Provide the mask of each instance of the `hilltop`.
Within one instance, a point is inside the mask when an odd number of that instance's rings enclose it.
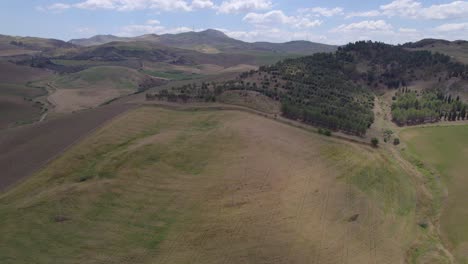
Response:
[[[206,53],[214,53],[227,52],[234,53],[263,52],[296,53],[297,54],[310,54],[318,52],[330,52],[336,50],[337,46],[323,44],[306,41],[294,41],[283,43],[258,42],[250,43],[234,39],[229,37],[224,33],[220,31],[212,29],[198,32],[188,32],[176,34],[164,34],[160,35],[152,34],[129,38],[113,36],[114,35],[100,35],[92,37],[88,39],[79,39],[69,40],[70,43],[82,46],[90,46],[106,44],[112,42],[129,42],[140,41],[156,43],[161,45],[194,50]]]
[[[468,66],[452,60],[448,56],[427,51],[410,51],[400,46],[395,46],[377,42],[367,42],[361,41],[341,47],[334,53],[320,53],[304,57],[285,60],[270,66],[263,66],[257,71],[253,70],[240,75],[238,79],[215,84],[187,85],[153,95],[149,95],[150,99],[155,97],[174,101],[183,101],[198,100],[213,101],[225,91],[234,90],[244,91],[251,90],[267,96],[273,100],[281,102],[281,113],[288,118],[331,129],[363,136],[374,121],[374,94],[391,90],[397,91],[393,99],[392,110],[393,120],[400,125],[436,122],[442,119],[453,121],[465,118],[467,105],[459,99],[468,93]],[[411,85],[423,81],[434,83],[421,89],[411,89]]]
[[[449,41],[440,39],[424,39],[420,41],[407,43],[402,46],[406,48],[412,50],[428,50],[432,52],[437,52],[445,54],[449,56],[454,59],[466,64],[468,64],[468,41],[464,40]]]

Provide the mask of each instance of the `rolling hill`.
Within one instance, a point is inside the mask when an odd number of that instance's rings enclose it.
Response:
[[[334,53],[320,53],[304,57],[285,60],[270,66],[263,66],[257,71],[251,70],[240,75],[238,79],[217,84],[187,85],[176,88],[164,94],[158,93],[154,97],[175,101],[180,100],[184,101],[197,100],[214,101],[223,91],[234,90],[251,90],[259,92],[282,104],[282,113],[285,117],[328,128],[358,135],[364,135],[373,122],[374,94],[380,90],[399,90],[392,105],[393,120],[400,125],[440,121],[444,117],[450,116],[450,120],[465,119],[467,105],[454,94],[468,92],[468,66],[452,60],[448,56],[437,53],[433,54],[427,51],[410,51],[400,46],[395,46],[382,43],[361,41],[341,47]],[[407,87],[424,80],[433,84],[418,90],[412,90]]]
[[[0,193],[0,263],[351,263],[439,263],[466,262],[468,239],[466,200],[466,167],[464,160],[468,151],[466,117],[468,86],[468,66],[434,49],[443,47],[461,59],[466,43],[430,40],[395,46],[382,43],[361,41],[338,47],[302,41],[282,43],[248,43],[230,38],[218,30],[126,38],[104,35],[67,42],[35,38],[0,37],[4,53],[0,65],[0,129],[26,117],[37,120],[43,113],[32,98],[41,96],[54,106],[35,124],[0,131],[1,162],[5,177],[0,177],[0,188],[13,187]],[[374,136],[382,140],[373,146],[369,142]],[[432,127],[408,128],[404,126],[419,124]],[[429,123],[443,121],[440,128]]]
[[[0,56],[11,56],[29,54],[34,54],[38,52],[51,52],[55,50],[63,50],[75,48],[77,47],[74,44],[60,40],[34,37],[20,37],[14,36],[0,35]]]
[[[413,242],[426,232],[416,225],[416,189],[407,171],[397,163],[389,162],[390,154],[362,145],[347,144],[252,114],[236,111],[177,111],[145,106],[117,117],[20,185],[0,196],[0,244],[0,260],[4,263],[81,263],[128,263],[278,263],[307,263],[315,259],[317,263],[373,263],[403,263],[409,250],[421,250],[419,257],[430,256],[437,260],[444,260],[443,252],[419,247]]]
[[[88,39],[80,39],[70,40],[71,43],[84,46],[99,45],[117,41],[123,42],[140,41],[156,43],[167,46],[194,50],[207,53],[217,53],[221,52],[236,53],[261,52],[287,53],[308,55],[318,52],[331,52],[336,50],[337,46],[323,44],[306,41],[294,41],[283,43],[275,43],[261,42],[249,43],[234,39],[229,37],[222,32],[217,30],[209,29],[201,32],[188,32],[176,34],[168,34],[158,35],[152,34],[131,38],[125,38],[109,35],[100,35],[92,37]]]
[[[166,83],[163,79],[152,77],[142,72],[125,67],[113,66],[96,66],[74,73],[59,76],[47,82],[46,86],[53,90],[48,99],[54,106],[54,112],[62,113],[96,107],[110,100],[133,93],[146,90],[146,89]]]
[[[91,46],[100,45],[112,42],[119,42],[130,41],[130,38],[120,37],[119,37],[112,35],[97,35],[90,38],[80,39],[73,39],[67,42],[79,46]]]
[[[449,56],[454,59],[466,64],[468,64],[468,41],[463,40],[451,41],[444,40],[440,39],[423,39],[423,40],[411,43],[407,43],[402,46],[411,50],[428,50],[432,52],[438,52]]]

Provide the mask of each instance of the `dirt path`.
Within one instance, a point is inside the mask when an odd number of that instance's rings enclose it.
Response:
[[[0,176],[0,191],[4,190],[18,182],[34,172],[49,161],[54,158],[65,150],[70,146],[112,118],[136,106],[132,104],[113,104],[107,106],[66,115],[30,125],[0,131],[0,168],[2,168],[2,172]]]
[[[453,263],[453,257],[442,242],[439,224],[440,214],[434,215],[431,210],[431,206],[434,198],[431,189],[425,175],[413,164],[404,157],[401,151],[405,146],[394,146],[392,142],[386,143],[382,142],[380,145],[382,151],[388,152],[390,155],[412,178],[413,183],[417,191],[416,215],[418,219],[425,219],[430,222],[431,227],[429,232],[434,240],[436,247],[439,251],[436,255],[443,255]],[[374,111],[375,117],[375,121],[367,133],[367,137],[372,136],[382,139],[385,131],[393,131],[393,137],[399,137],[399,133],[408,127],[400,127],[391,121],[391,108],[393,91],[388,91],[384,95],[376,97]],[[419,125],[416,127],[435,126],[446,126],[457,125],[465,123],[467,121],[459,121],[454,123],[448,122],[443,122],[431,124],[425,124]],[[415,247],[419,247],[419,243],[423,242],[429,238],[421,237],[414,242]]]

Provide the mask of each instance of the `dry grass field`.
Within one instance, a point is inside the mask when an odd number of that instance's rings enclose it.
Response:
[[[410,175],[383,151],[360,145],[338,141],[251,114],[235,111],[176,111],[147,106],[129,112],[101,128],[17,187],[0,195],[0,263],[278,263],[402,263],[408,260],[407,252],[420,232],[416,222],[416,196]]]
[[[56,77],[51,80],[46,81],[43,85],[51,89],[48,99],[54,106],[54,112],[63,113],[92,108],[100,105],[108,101],[137,91],[139,83],[149,77],[145,74],[129,68],[116,66],[97,66],[79,72]]]

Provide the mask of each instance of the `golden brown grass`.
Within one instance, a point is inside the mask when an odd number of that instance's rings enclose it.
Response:
[[[383,152],[366,147],[344,143],[251,114],[234,111],[172,111],[149,106],[140,108],[120,117],[80,143],[23,184],[0,196],[0,263],[228,263],[402,263],[416,231],[414,216],[414,191],[404,171]]]

